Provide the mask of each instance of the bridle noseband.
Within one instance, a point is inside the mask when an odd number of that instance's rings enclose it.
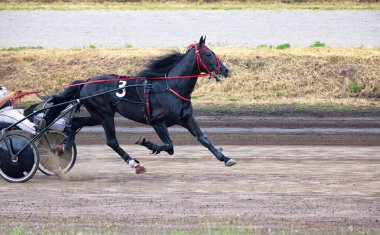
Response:
[[[205,50],[210,49],[204,44],[202,44],[202,48],[200,49],[199,50],[198,45],[196,42],[195,44],[191,44],[188,48],[194,48],[195,50],[196,57],[196,61],[199,72],[202,72],[201,68],[201,64],[203,67],[211,77],[216,77],[216,72],[214,71],[210,71],[210,69],[208,68],[200,54],[200,52]],[[214,53],[218,67],[218,72],[222,71],[221,70],[221,64],[219,59],[217,55],[215,54]]]

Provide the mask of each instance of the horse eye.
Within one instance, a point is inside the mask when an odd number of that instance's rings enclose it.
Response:
[[[206,56],[210,57],[212,54],[211,53],[207,53]]]

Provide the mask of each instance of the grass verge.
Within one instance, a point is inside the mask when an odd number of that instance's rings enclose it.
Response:
[[[292,226],[288,229],[274,228],[267,228],[259,226],[246,225],[242,226],[236,226],[225,223],[208,223],[204,222],[198,226],[200,227],[190,229],[172,228],[175,227],[180,227],[179,225],[170,227],[157,225],[153,226],[154,227],[149,226],[121,228],[113,226],[99,226],[76,228],[61,228],[57,227],[51,228],[48,226],[35,230],[35,228],[26,229],[21,226],[15,227],[4,233],[6,235],[42,234],[54,234],[58,235],[63,234],[77,234],[90,235],[105,234],[109,235],[125,233],[127,229],[129,234],[143,234],[168,235],[166,234],[175,235],[199,235],[203,234],[216,235],[259,235],[263,234],[278,235],[285,235],[309,233],[302,228],[299,230]],[[333,231],[325,232],[330,233],[349,234],[347,235],[361,234],[366,235],[379,234],[379,230],[368,228],[356,228],[352,226],[347,226],[349,227]]]
[[[377,109],[379,105],[378,98],[380,94],[380,48],[332,48],[324,47],[290,48],[283,50],[272,48],[232,47],[214,47],[213,50],[232,71],[231,76],[220,83],[213,80],[199,79],[192,97],[194,105],[212,111],[222,107],[229,112],[243,112],[253,113],[265,107],[271,106],[275,110],[306,110],[310,108],[322,110],[330,110]],[[95,76],[105,74],[132,75],[143,69],[144,65],[148,63],[149,59],[170,53],[173,49],[138,49],[134,48],[114,49],[45,49],[25,48],[21,50],[9,50],[5,49],[0,51],[0,83],[4,84],[10,90],[47,90],[50,94],[61,90],[52,88],[67,84],[78,79],[85,79]],[[30,95],[25,101],[36,99]]]
[[[267,1],[257,1],[253,0],[243,1],[205,1],[201,0],[197,1],[186,1],[182,0],[176,1],[128,1],[124,2],[120,1],[77,1],[79,0],[57,1],[52,0],[50,1],[26,1],[2,0],[0,3],[0,10],[195,10],[265,10],[278,9],[283,10],[287,9],[294,10],[304,9],[315,10],[380,10],[380,3],[376,1],[335,0],[329,1],[320,0],[318,1],[281,1],[277,0]]]

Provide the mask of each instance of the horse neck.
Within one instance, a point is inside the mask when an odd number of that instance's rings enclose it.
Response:
[[[196,62],[195,52],[191,51],[174,67],[170,70],[167,76],[171,77],[182,76],[191,76],[198,75],[200,74],[197,67]],[[169,83],[172,89],[173,89],[185,97],[190,97],[190,96],[194,89],[197,81],[197,77],[193,77],[195,78],[183,79],[175,79],[169,80]]]

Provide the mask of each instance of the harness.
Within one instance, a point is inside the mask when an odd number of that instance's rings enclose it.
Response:
[[[149,81],[147,80],[145,80],[144,83],[144,94],[145,110],[145,117],[148,124],[152,123],[151,122],[151,114],[150,101],[149,96],[151,88],[149,87],[148,86]]]
[[[118,99],[123,100],[130,103],[139,104],[143,104],[145,112],[145,118],[148,124],[152,123],[151,122],[152,112],[150,102],[150,94],[156,94],[166,92],[170,92],[177,97],[182,100],[186,102],[191,102],[191,97],[186,97],[182,95],[169,86],[168,80],[175,79],[187,79],[196,78],[203,75],[193,75],[181,76],[169,77],[165,75],[161,77],[147,78],[140,78],[126,77],[115,75],[112,76],[117,76],[116,80],[134,80],[137,84],[137,80],[143,80],[143,97],[140,96],[140,92],[136,91],[140,99],[140,102],[126,99],[127,98],[118,97]],[[198,43],[188,45],[188,49],[194,48],[197,67],[199,73],[206,71],[208,75],[203,76],[209,76],[213,77],[217,76],[215,72],[210,70],[199,53],[210,48],[203,44],[200,50]],[[166,85],[165,89],[157,91],[153,89],[152,80],[166,80]],[[218,68],[218,72],[222,71],[221,70],[221,66],[219,58],[214,54]]]
[[[179,79],[183,78],[186,79],[199,77],[200,75],[179,76],[173,77],[169,77],[165,75],[161,77],[149,78],[139,78],[144,80],[143,83],[143,97],[139,96],[141,102],[131,101],[133,100],[128,100],[124,98],[118,98],[128,102],[137,104],[142,103],[144,106],[145,114],[145,118],[148,124],[150,124],[152,115],[151,107],[150,102],[150,94],[156,94],[166,92],[168,91],[180,99],[186,102],[191,102],[191,98],[185,97],[170,87],[168,80],[175,79]],[[196,62],[199,73],[203,72],[202,68],[209,74],[204,76],[209,76],[214,77],[216,76],[216,72],[210,70],[199,53],[210,48],[203,44],[200,50],[197,43],[189,46],[188,49],[194,48],[196,56]],[[153,84],[150,82],[154,80],[166,80],[166,88],[160,91],[153,91]],[[217,64],[219,73],[221,70],[221,66],[220,59],[214,54]],[[118,76],[119,79],[123,79],[124,77]],[[139,92],[136,93],[139,94]]]
[[[195,50],[197,68],[199,73],[206,72],[207,74],[188,75],[178,76],[173,76],[151,77],[148,78],[144,77],[139,77],[119,76],[114,74],[110,74],[110,76],[115,76],[114,78],[99,80],[91,81],[87,81],[80,83],[78,83],[56,87],[53,89],[62,88],[67,88],[76,86],[80,86],[88,84],[93,84],[105,82],[124,81],[127,83],[126,81],[135,81],[135,82],[143,80],[143,97],[141,97],[139,92],[137,92],[141,102],[126,99],[119,96],[118,99],[137,104],[144,104],[145,110],[145,115],[148,125],[150,122],[152,113],[150,103],[150,94],[154,94],[168,91],[180,99],[186,102],[191,102],[191,97],[186,97],[182,95],[170,87],[167,80],[176,79],[191,79],[201,77],[217,77],[216,71],[211,71],[206,64],[200,54],[203,51],[209,49],[205,44],[200,45],[203,48],[199,48],[199,44],[195,43],[188,46],[188,50],[194,48]],[[165,90],[160,91],[153,91],[151,81],[155,80],[166,80],[167,85]],[[28,95],[41,93],[47,90],[38,90],[36,91],[29,91],[21,93],[21,97]],[[219,73],[221,70],[221,65],[220,60],[210,49],[210,52],[214,54],[217,63],[218,71]],[[9,104],[5,104],[2,108],[5,106],[9,106]],[[121,86],[120,90],[123,88]]]
[[[200,52],[205,50],[210,49],[204,44],[203,44],[201,49],[198,48],[198,44],[196,43],[197,44],[193,44],[188,47],[190,50],[190,48],[194,48],[195,49],[196,57],[196,61],[198,69],[199,72],[203,72],[201,70],[201,64],[203,67],[210,76],[216,76],[216,74],[214,71],[210,71],[206,64],[205,65],[204,61],[200,55]],[[222,71],[221,70],[221,65],[220,60],[217,55],[214,54],[215,57],[217,62],[218,68],[218,72]]]
[[[153,87],[152,80],[148,79],[145,79],[143,83],[143,99],[141,96],[140,98],[143,103],[144,103],[145,111],[145,118],[148,124],[152,123],[151,122],[151,115],[152,117],[150,102],[150,95],[152,94],[156,94],[163,93],[169,91],[182,100],[186,102],[190,102],[192,100],[189,98],[184,97],[174,90],[175,89],[170,88],[170,86],[168,82],[168,79],[164,80],[166,81],[166,85],[165,89],[161,90],[154,90]]]

